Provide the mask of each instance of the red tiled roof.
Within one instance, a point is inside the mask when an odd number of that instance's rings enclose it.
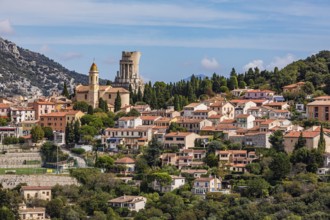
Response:
[[[122,157],[124,158],[118,159],[114,162],[117,164],[134,164],[135,162],[136,161],[131,158],[127,157]]]
[[[319,134],[320,136],[320,132],[312,131],[302,131],[302,136],[305,138],[314,138],[318,136]],[[299,137],[301,133],[300,131],[292,131],[287,134],[283,136],[285,137],[290,138],[299,138]]]
[[[180,137],[184,136],[185,137],[189,135],[194,134],[193,132],[172,132],[167,134],[166,133],[165,137]]]
[[[51,190],[52,187],[50,186],[22,186],[21,189],[24,190]]]

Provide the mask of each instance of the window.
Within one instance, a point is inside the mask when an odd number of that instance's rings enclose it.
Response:
[[[108,98],[111,99],[111,94],[110,95],[109,93]]]
[[[87,94],[85,94],[85,100],[87,100]]]

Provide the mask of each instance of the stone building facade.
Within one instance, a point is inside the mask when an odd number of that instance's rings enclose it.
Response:
[[[99,72],[97,67],[95,63],[93,63],[90,69],[89,74],[89,85],[78,85],[76,88],[76,100],[79,101],[84,101],[86,102],[94,108],[98,107],[98,102],[99,98],[101,98],[108,103],[108,106],[110,110],[112,110],[117,96],[117,92],[119,92],[121,99],[121,107],[123,107],[127,105],[129,105],[129,91],[121,87],[115,88],[109,85],[99,85]]]
[[[122,58],[120,61],[120,69],[117,73],[117,75],[113,84],[112,83],[113,87],[122,87],[128,90],[130,85],[132,89],[137,94],[139,87],[142,93],[144,89],[144,85],[143,81],[140,76],[139,71],[139,63],[141,55],[141,52],[136,51],[132,52],[124,51],[122,53]]]

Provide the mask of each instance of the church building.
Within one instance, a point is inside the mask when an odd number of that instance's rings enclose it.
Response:
[[[115,88],[109,85],[99,85],[99,72],[96,64],[94,63],[93,63],[90,68],[89,75],[89,85],[78,85],[75,92],[77,102],[78,101],[84,101],[95,108],[99,107],[98,106],[98,102],[99,98],[101,98],[108,103],[109,110],[113,110],[116,97],[117,97],[118,90],[121,98],[121,107],[123,107],[127,105],[129,105],[129,91],[121,87],[119,87]]]

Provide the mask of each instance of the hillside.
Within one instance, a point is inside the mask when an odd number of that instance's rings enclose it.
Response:
[[[38,95],[47,95],[54,89],[62,89],[63,85],[63,81],[67,83],[69,89],[72,91],[75,85],[80,83],[87,84],[88,82],[88,76],[67,69],[58,63],[41,54],[22,48],[9,41],[0,38],[0,93],[2,96],[23,95],[27,96]],[[99,82],[105,83],[104,79]]]

